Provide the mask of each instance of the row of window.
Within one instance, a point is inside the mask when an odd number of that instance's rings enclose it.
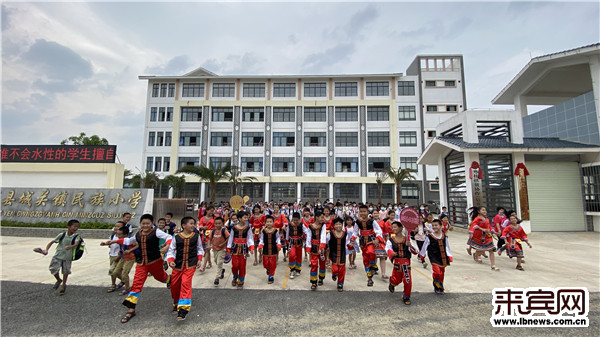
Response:
[[[335,107],[334,117],[336,122],[353,122],[359,120],[359,110],[358,106],[343,106],[339,107]],[[303,120],[306,122],[327,122],[327,107],[304,107],[303,112]],[[242,107],[242,122],[264,122],[265,116],[265,107]],[[150,107],[150,122],[169,122],[173,120],[173,107]],[[295,122],[295,107],[273,107],[272,117],[274,122]],[[389,121],[389,106],[367,106],[367,121]],[[211,107],[211,121],[218,122],[233,122],[233,107]],[[181,122],[198,122],[202,121],[202,107],[181,107]],[[398,106],[398,120],[404,121],[416,120],[416,106]],[[427,106],[427,111],[443,111],[442,109],[438,110],[438,106]],[[456,111],[457,105],[452,106],[448,105],[444,111]]]
[[[456,87],[456,81],[454,80],[426,80],[425,83],[425,88],[442,87]]]
[[[335,157],[335,172],[359,172],[359,161],[358,157]],[[303,161],[303,172],[327,172],[327,157],[305,157]],[[272,172],[295,172],[295,157],[274,157],[272,160]],[[263,157],[241,157],[241,170],[244,172],[263,172]],[[390,157],[368,157],[368,172],[375,172],[390,168]],[[400,157],[400,169],[408,169],[417,170],[417,157]],[[178,169],[187,166],[198,166],[200,157],[179,157]],[[231,157],[210,157],[210,164],[212,167],[219,168],[223,167],[231,162]],[[147,157],[147,170],[161,171],[161,157]],[[170,157],[162,157],[162,171],[169,171]]]
[[[355,81],[334,82],[334,95],[337,97],[358,97],[359,83]],[[365,85],[365,96],[390,96],[390,81],[368,81]],[[266,97],[266,83],[243,83],[242,88],[242,96],[250,98],[255,97],[262,98]],[[327,97],[327,82],[320,82],[308,83],[303,84],[304,97]],[[296,83],[291,83],[273,83],[272,90],[272,96],[281,98],[292,97],[296,97]],[[205,97],[205,83],[182,83],[182,98],[201,97]],[[212,83],[212,97],[235,97],[235,83]],[[152,97],[174,97],[175,87],[175,83],[154,83],[152,87]],[[415,88],[414,81],[398,81],[398,96],[415,96]],[[435,81],[426,81],[431,82],[435,83]]]
[[[336,147],[358,147],[358,132],[335,132],[335,143]],[[369,147],[383,147],[390,146],[390,139],[389,132],[385,131],[381,132],[367,132],[367,141]],[[148,146],[171,146],[172,132],[161,132],[149,131]],[[295,146],[295,132],[273,132],[273,147],[291,147]],[[326,146],[326,132],[304,132],[304,147],[322,147]],[[241,146],[246,146],[259,147],[264,145],[264,132],[242,132],[241,142]],[[210,132],[210,146],[232,146],[233,142],[232,132]],[[179,146],[200,146],[201,138],[201,132],[180,132]],[[399,146],[404,147],[417,146],[417,131],[403,131],[399,133]]]
[[[170,170],[170,157],[147,157],[146,165],[146,169],[147,171],[156,172],[169,172]]]

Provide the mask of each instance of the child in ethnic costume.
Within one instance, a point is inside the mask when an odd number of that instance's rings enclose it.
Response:
[[[286,241],[288,242],[289,250],[289,267],[290,271],[289,278],[292,279],[295,277],[300,275],[302,267],[302,259],[303,237],[306,233],[306,227],[302,226],[301,219],[299,212],[295,212],[292,216],[291,224],[287,227],[286,232]]]
[[[502,238],[506,241],[507,253],[510,258],[517,257],[517,264],[516,269],[519,270],[524,271],[523,267],[521,266],[523,257],[523,252],[521,242],[526,242],[530,249],[532,246],[529,242],[526,234],[523,229],[518,222],[516,215],[510,215],[510,225],[505,228],[502,233]],[[498,251],[499,255],[501,254],[501,251]]]
[[[194,230],[196,227],[196,222],[194,218],[190,217],[183,217],[181,225],[183,231],[175,235],[170,244],[166,255],[169,266],[173,269],[171,277],[171,293],[173,300],[173,311],[178,313],[177,320],[184,320],[191,307],[192,297],[192,279],[197,268],[200,267],[204,253],[202,240],[198,234]]]
[[[260,239],[258,249],[262,250],[263,262],[263,266],[266,270],[268,277],[268,284],[272,284],[274,281],[274,276],[277,264],[277,259],[279,251],[281,247],[279,231],[273,227],[274,223],[274,217],[270,216],[266,216],[265,225],[260,234]]]
[[[172,236],[153,227],[154,217],[150,214],[143,214],[140,219],[140,229],[133,237],[123,238],[116,240],[111,240],[101,243],[101,245],[109,245],[113,243],[131,245],[137,242],[140,251],[136,250],[136,267],[132,286],[128,296],[122,304],[129,308],[125,316],[121,319],[121,323],[126,323],[135,316],[135,310],[139,297],[149,273],[158,281],[166,284],[170,287],[170,276],[164,271],[160,250],[159,240],[162,238],[166,240],[167,245],[171,244]]]
[[[242,290],[244,284],[246,272],[246,253],[254,251],[254,242],[253,238],[254,236],[248,222],[248,213],[244,211],[240,211],[237,215],[240,222],[233,227],[228,240],[227,247],[227,253],[232,255],[232,273],[233,275],[232,286],[237,286],[237,290]]]
[[[440,220],[437,219],[432,221],[432,227],[433,233],[427,234],[425,241],[419,255],[424,258],[426,254],[429,258],[432,269],[433,275],[432,274],[434,290],[436,294],[443,295],[445,290],[443,285],[445,269],[453,260],[452,254],[449,245],[447,238],[442,231],[442,225]]]
[[[327,235],[327,242],[329,246],[329,257],[331,261],[332,279],[337,282],[337,290],[342,293],[343,287],[346,271],[346,263],[347,247],[352,245],[350,241],[351,237],[344,229],[344,224],[342,218],[335,218],[333,221],[334,230],[330,231]]]
[[[410,305],[411,303],[410,299],[412,286],[412,279],[410,262],[411,254],[417,255],[419,250],[411,244],[410,236],[404,235],[402,224],[398,221],[394,221],[391,226],[393,234],[387,241],[386,246],[386,251],[393,265],[393,270],[389,282],[389,291],[393,293],[395,291],[395,287],[402,282],[404,286],[403,301],[405,305]]]
[[[311,290],[316,290],[317,285],[323,285],[323,281],[325,277],[326,267],[325,255],[326,237],[326,231],[325,224],[323,224],[323,219],[324,217],[322,211],[317,209],[315,212],[314,222],[308,226],[306,238],[306,250],[310,255],[310,265],[311,269],[310,274]]]

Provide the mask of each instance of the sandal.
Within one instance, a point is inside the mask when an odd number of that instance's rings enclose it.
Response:
[[[127,295],[130,291],[131,290],[126,288],[124,289],[118,294],[122,296],[123,295]]]
[[[495,266],[492,266],[491,269],[493,271],[500,271],[500,269]]]
[[[134,317],[135,317],[136,314],[135,311],[128,311],[121,319],[121,323],[126,323]]]
[[[39,248],[34,248],[33,251],[37,253],[39,253],[43,255],[47,255],[47,251],[46,253],[42,248],[37,247]]]
[[[198,269],[200,272],[204,272],[206,270],[204,269],[206,268],[202,267]]]
[[[410,298],[403,298],[403,303],[406,305],[411,305],[411,303]]]
[[[63,287],[62,286],[59,292],[59,296],[63,296],[64,295],[66,290],[66,286]]]
[[[120,282],[116,287],[116,289],[118,289],[122,288],[125,284],[122,282]]]
[[[258,264],[258,262],[256,261],[254,261],[253,266],[257,266]]]
[[[520,265],[519,265],[515,267],[517,268],[515,269],[522,271],[524,271],[524,268]]]
[[[117,286],[116,285],[112,285],[108,290],[107,288],[107,293],[111,293],[117,290]]]
[[[472,255],[471,248],[470,246],[466,248],[468,255]]]
[[[210,262],[206,267],[206,269],[210,269],[212,266],[212,265]]]
[[[54,290],[57,290],[60,286],[62,282],[62,280],[57,280],[53,287]]]

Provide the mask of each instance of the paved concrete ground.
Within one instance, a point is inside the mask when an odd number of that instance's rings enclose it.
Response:
[[[492,307],[491,290],[496,287],[534,287],[585,286],[593,293],[590,302],[590,328],[519,330],[521,334],[563,335],[567,333],[598,335],[600,262],[600,233],[533,233],[529,236],[534,249],[525,248],[525,272],[515,270],[515,261],[503,256],[496,260],[501,272],[490,271],[488,259],[482,264],[475,263],[465,250],[466,232],[456,232],[449,235],[455,261],[447,270],[445,282],[447,293],[444,297],[432,294],[431,268],[423,269],[413,257],[413,306],[402,306],[400,293],[392,294],[387,293],[387,282],[376,276],[374,288],[367,288],[365,272],[359,269],[348,271],[344,293],[337,293],[329,272],[324,286],[316,292],[309,291],[308,270],[306,265],[301,277],[289,281],[286,265],[280,261],[274,285],[267,285],[264,269],[249,262],[245,291],[231,290],[230,265],[226,265],[226,276],[218,290],[213,285],[215,268],[203,273],[197,272],[194,281],[193,311],[183,324],[176,324],[170,313],[170,295],[163,285],[150,279],[140,298],[137,315],[126,327],[117,321],[126,309],[120,304],[123,298],[115,293],[108,294],[104,291],[110,282],[108,275],[108,248],[99,246],[101,240],[87,239],[87,253],[81,260],[73,262],[73,269],[66,295],[59,298],[51,288],[54,281],[47,269],[51,257],[33,253],[32,248],[45,246],[50,238],[1,237],[2,257],[2,335],[54,335],[71,333],[94,335],[113,335],[124,332],[164,334],[243,335],[280,335],[289,334],[362,335],[374,333],[385,335],[407,332],[416,334],[487,335],[499,333],[489,323]],[[209,311],[206,302],[214,306]]]

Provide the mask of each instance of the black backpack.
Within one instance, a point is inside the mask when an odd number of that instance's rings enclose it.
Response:
[[[78,244],[78,245],[72,249],[72,260],[76,260],[80,259],[83,255],[85,250],[85,245],[84,241],[81,237]],[[66,232],[65,231],[59,240],[59,244],[63,242],[62,241],[65,237],[66,236]],[[75,244],[75,241],[78,235],[79,234],[75,234],[72,240],[71,245]]]

